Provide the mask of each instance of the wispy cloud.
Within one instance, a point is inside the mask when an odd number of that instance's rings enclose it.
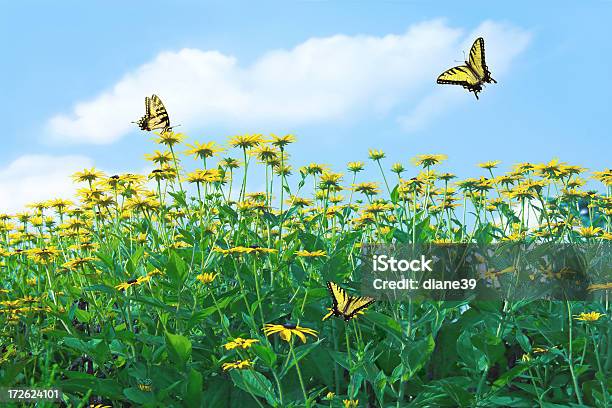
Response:
[[[82,156],[25,155],[18,158],[4,168],[0,168],[0,212],[23,211],[25,205],[33,202],[45,200],[52,198],[72,198],[76,189],[70,177],[75,172],[94,165],[92,159]]]
[[[71,113],[59,114],[48,120],[49,138],[53,140],[101,144],[112,143],[136,128],[131,122],[143,115],[143,97],[155,92],[163,98],[174,123],[181,123],[187,128],[209,125],[226,125],[234,128],[245,127],[295,125],[393,114],[399,106],[417,106],[401,121],[411,124],[424,122],[418,116],[432,108],[419,107],[419,102],[427,104],[428,93],[435,85],[435,77],[458,57],[458,50],[469,48],[473,35],[465,37],[464,30],[448,26],[444,20],[432,20],[413,25],[405,33],[380,36],[357,35],[353,36],[339,35],[323,38],[312,38],[288,50],[273,50],[262,55],[250,65],[243,65],[234,57],[219,52],[190,49],[161,53],[153,60],[129,72],[112,87],[89,100],[76,103]],[[493,66],[506,65],[525,48],[530,34],[519,28],[487,21],[477,29],[477,34],[486,34]]]

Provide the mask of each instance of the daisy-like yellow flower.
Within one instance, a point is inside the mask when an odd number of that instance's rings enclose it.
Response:
[[[250,348],[253,344],[259,342],[259,340],[257,339],[243,339],[239,337],[229,342],[224,345],[225,349],[228,350],[236,349],[237,348],[246,349]]]
[[[215,280],[218,275],[219,274],[207,273],[206,272],[201,274],[197,275],[196,279],[202,283],[202,284],[207,285],[211,283]]]
[[[604,171],[596,171],[592,173],[594,174],[593,178],[598,180],[607,186],[612,186],[612,169],[607,169]]]
[[[246,369],[252,367],[252,362],[249,360],[239,360],[234,362],[224,363],[222,366],[223,371],[229,371],[227,370],[237,369],[241,370]]]
[[[602,317],[606,315],[604,314],[592,311],[594,312],[589,312],[587,313],[583,312],[578,315],[576,315],[573,317],[577,320],[588,322],[591,322],[599,320]]]
[[[481,163],[480,164],[479,162],[478,167],[490,170],[497,167],[501,162],[499,161],[489,161]]]
[[[392,166],[391,171],[399,175],[405,171],[405,170],[404,166],[400,163],[394,163]]]
[[[202,160],[214,156],[218,153],[222,152],[226,149],[220,147],[215,141],[202,144],[196,142],[192,145],[187,145],[190,149],[186,151],[186,155],[197,157]]]
[[[344,400],[343,401],[343,407],[346,408],[357,408],[359,404],[359,400],[346,399]]]
[[[230,138],[229,142],[232,147],[239,147],[243,149],[249,149],[258,146],[264,142],[262,134],[254,134],[248,135],[237,135]]]
[[[271,133],[271,138],[270,143],[274,146],[278,147],[279,149],[283,150],[286,145],[290,144],[295,142],[296,140],[295,136],[291,134],[288,134],[283,136],[279,136],[272,134]]]
[[[161,133],[156,133],[158,137],[156,143],[164,145],[170,148],[175,145],[182,142],[186,137],[183,133],[176,133],[172,131],[166,131]]]
[[[310,252],[306,250],[301,250],[296,252],[296,255],[300,257],[313,257],[311,258],[318,257],[324,257],[327,255],[325,251],[321,250]]]
[[[80,257],[71,260],[63,264],[62,267],[73,271],[82,268],[86,265],[97,259],[93,257]]]
[[[601,228],[597,227],[590,226],[588,227],[583,227],[578,230],[578,233],[582,236],[586,238],[591,238],[596,237],[602,234],[603,230]]]
[[[320,176],[320,183],[319,185],[321,189],[331,189],[339,187],[339,184],[342,179],[343,174],[339,173],[325,172]]]
[[[609,283],[593,284],[589,285],[587,289],[590,291],[601,290],[605,290],[612,289],[612,282],[607,282]]]
[[[532,360],[532,356],[528,353],[522,355],[521,360],[523,362],[528,362]]]
[[[423,167],[424,168],[432,166],[440,163],[448,158],[448,156],[443,154],[422,154],[418,155],[411,160],[414,165]]]
[[[368,196],[380,194],[380,191],[378,187],[378,184],[374,182],[362,182],[364,183],[354,184],[353,186],[353,190],[361,193]]]
[[[41,264],[47,264],[51,263],[60,255],[60,251],[53,247],[46,248],[35,248],[28,250],[27,255],[29,259],[36,263]]]
[[[88,182],[90,183],[105,176],[104,173],[95,169],[94,167],[90,169],[84,169],[83,171],[74,173],[72,176],[73,179],[78,182]]]
[[[268,336],[278,333],[281,339],[287,342],[290,342],[293,335],[299,338],[304,343],[306,343],[306,336],[304,335],[309,335],[315,337],[317,336],[317,332],[312,329],[289,323],[283,324],[266,324],[263,330],[265,335]]]
[[[146,160],[151,161],[161,166],[171,163],[173,159],[172,157],[172,153],[169,151],[165,151],[161,152],[161,151],[156,150],[151,154],[145,154],[145,156],[144,156]]]
[[[359,161],[355,162],[350,162],[347,164],[347,168],[349,172],[355,173],[359,172],[363,170],[365,166],[363,162]]]
[[[115,286],[116,289],[120,291],[126,290],[127,289],[138,284],[137,281],[137,279],[131,279],[129,280],[121,283]]]
[[[385,154],[382,150],[370,149],[369,150],[369,157],[371,160],[378,161],[384,158],[385,158]]]

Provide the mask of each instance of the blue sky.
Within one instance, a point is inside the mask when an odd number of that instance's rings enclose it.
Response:
[[[299,138],[291,153],[295,166],[317,161],[343,171],[346,161],[367,159],[368,147],[386,150],[389,165],[397,161],[407,164],[418,153],[445,153],[450,157],[444,168],[466,177],[481,174],[475,163],[496,159],[507,165],[524,161],[547,161],[555,157],[596,170],[611,166],[612,144],[608,122],[612,112],[611,1],[497,2],[473,1],[466,3],[392,0],[387,1],[293,1],[237,2],[215,1],[133,2],[31,1],[4,3],[0,6],[0,33],[3,53],[0,68],[0,106],[4,121],[0,159],[0,209],[14,210],[27,201],[70,192],[66,176],[80,167],[93,165],[107,171],[140,171],[147,167],[142,155],[155,149],[150,137],[128,123],[143,114],[143,96],[157,92],[164,100],[172,118],[192,140],[225,142],[228,136],[240,133],[293,133]],[[460,88],[435,85],[436,74],[462,60],[477,35],[485,35],[489,68],[499,83],[487,86],[479,101]]]

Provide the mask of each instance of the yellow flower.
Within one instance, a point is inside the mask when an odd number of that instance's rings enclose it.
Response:
[[[88,182],[90,183],[100,178],[104,177],[104,173],[95,169],[94,167],[90,169],[85,169],[81,172],[74,173],[72,177],[75,181],[80,182]]]
[[[501,162],[499,161],[486,161],[488,162],[480,163],[477,165],[481,168],[482,168],[490,170],[497,167]]]
[[[145,154],[145,159],[149,161],[151,161],[161,166],[171,163],[173,159],[172,156],[172,152],[168,151],[161,152],[157,150],[155,150],[153,154]]]
[[[47,248],[34,248],[27,251],[27,255],[29,259],[36,263],[41,264],[48,264],[54,261],[54,260],[60,253],[60,251],[53,247],[49,247]]]
[[[325,251],[321,250],[310,252],[306,250],[301,250],[296,252],[296,255],[300,257],[325,257],[326,255]]]
[[[344,408],[357,408],[359,404],[359,400],[351,400],[345,399],[344,401],[343,399],[343,404]]]
[[[247,349],[251,347],[253,344],[259,342],[259,340],[257,339],[243,339],[239,337],[225,344],[224,346],[226,350],[231,350],[237,348]]]
[[[586,238],[590,238],[599,236],[603,231],[601,228],[597,227],[590,226],[588,227],[583,227],[578,231],[580,235]]]
[[[448,158],[448,156],[441,154],[421,154],[412,159],[412,163],[417,166],[422,166],[423,168],[438,164]]]
[[[391,171],[399,175],[403,172],[405,171],[405,169],[401,163],[394,163],[392,166]]]
[[[312,329],[299,326],[294,324],[287,323],[282,325],[278,324],[266,324],[263,330],[265,335],[269,336],[273,334],[278,333],[281,339],[287,342],[291,342],[292,335],[296,335],[304,343],[306,342],[306,338],[305,334],[315,337],[317,336],[317,332]]]
[[[129,281],[123,282],[118,285],[115,286],[116,289],[120,291],[122,291],[128,289],[129,287],[138,285],[138,279],[130,279]]]
[[[338,187],[343,175],[340,173],[324,172],[320,177],[320,188],[325,189],[329,189]]]
[[[539,347],[535,347],[532,349],[533,353],[545,353],[549,350],[546,348]]]
[[[354,184],[353,186],[353,190],[361,193],[368,196],[375,195],[380,193],[377,183],[373,182],[362,182],[364,183]]]
[[[576,320],[584,321],[587,322],[591,322],[596,321],[603,316],[605,316],[606,315],[595,311],[587,313],[583,312],[578,315],[574,316]]]
[[[202,283],[202,284],[207,285],[211,283],[215,280],[218,275],[219,274],[207,273],[202,273],[197,276],[196,279]]]
[[[176,133],[172,131],[166,131],[161,133],[156,133],[158,136],[156,143],[165,145],[171,148],[172,146],[181,142],[185,139],[185,135],[181,133]]]
[[[347,166],[348,171],[354,173],[356,173],[362,171],[364,168],[364,163],[360,161],[356,161],[358,162],[349,162]]]
[[[587,289],[590,291],[599,290],[603,290],[612,289],[612,282],[608,282],[610,283],[593,284],[589,285]]]
[[[252,367],[252,362],[248,360],[239,360],[237,361],[228,363],[224,363],[222,366],[223,371],[229,371],[227,370],[237,369],[241,370],[246,369]]]
[[[274,146],[275,146],[283,150],[285,146],[296,141],[296,139],[292,134],[288,134],[283,136],[277,136],[273,134],[271,134],[271,139],[270,143]]]
[[[239,147],[243,149],[249,149],[257,146],[263,143],[263,139],[262,135],[258,134],[253,134],[251,135],[237,135],[230,138],[229,142],[232,147]]]
[[[187,145],[190,149],[186,151],[186,154],[191,156],[198,157],[201,159],[205,159],[209,157],[215,156],[216,154],[225,150],[219,146],[214,142],[210,142],[202,144],[196,142],[192,145]]]
[[[598,180],[607,186],[612,186],[612,169],[607,169],[607,170],[599,172],[596,171],[592,173],[594,174],[593,178]]]
[[[335,394],[335,393],[330,391],[328,392],[327,393],[324,398],[328,400],[330,400],[334,398]]]
[[[521,358],[521,361],[526,362],[528,362],[532,360],[532,358],[530,354],[528,352],[527,354],[523,354]]]
[[[86,257],[84,258],[76,258],[69,261],[63,264],[62,267],[66,269],[73,270],[74,272],[74,270],[82,268],[86,265],[87,265],[96,259],[97,258],[91,257]]]
[[[370,149],[369,150],[369,157],[371,160],[378,161],[384,158],[385,158],[385,154],[382,150]]]

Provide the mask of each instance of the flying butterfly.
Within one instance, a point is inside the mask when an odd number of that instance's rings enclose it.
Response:
[[[141,130],[151,131],[155,129],[162,129],[163,134],[171,129],[170,124],[169,116],[161,100],[157,95],[154,94],[150,97],[145,97],[145,115],[135,123],[137,123]]]
[[[333,306],[329,313],[324,316],[322,320],[325,320],[332,316],[341,317],[346,321],[348,321],[355,317],[359,313],[375,302],[375,299],[369,297],[355,296],[350,296],[343,288],[336,284],[328,281],[327,286],[333,301]]]
[[[484,39],[480,36],[474,42],[471,48],[468,61],[465,61],[465,65],[456,66],[443,72],[437,79],[437,84],[446,84],[461,85],[469,91],[474,93],[478,100],[478,93],[482,91],[482,85],[485,83],[498,83],[491,76],[485,61],[485,56]]]

